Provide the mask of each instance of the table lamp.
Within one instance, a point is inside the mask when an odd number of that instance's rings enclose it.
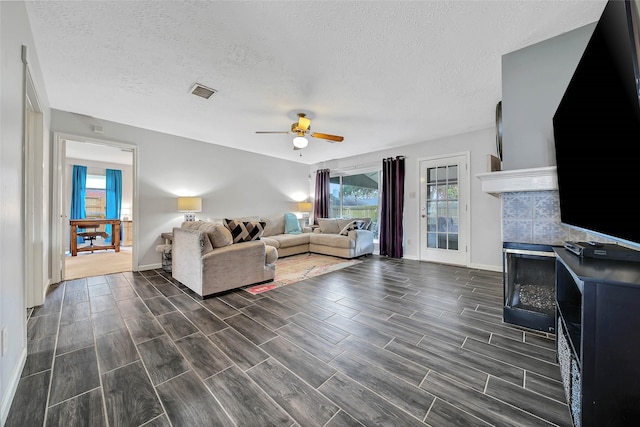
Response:
[[[178,197],[178,211],[185,213],[184,217],[184,221],[195,221],[196,219],[195,212],[202,212],[202,199],[199,197]]]
[[[309,215],[312,209],[312,202],[308,202],[304,201],[306,202],[298,202],[298,211],[302,213],[303,227],[308,225]]]

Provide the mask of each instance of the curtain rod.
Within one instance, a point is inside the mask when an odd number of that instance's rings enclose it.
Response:
[[[331,172],[341,173],[348,172],[359,169],[363,169],[375,167],[379,167],[382,168],[382,162],[386,159],[405,158],[405,156],[401,155],[400,156],[383,158],[377,161],[370,162],[341,167],[339,168],[332,168],[324,167],[318,168],[315,172],[322,169],[330,169]]]

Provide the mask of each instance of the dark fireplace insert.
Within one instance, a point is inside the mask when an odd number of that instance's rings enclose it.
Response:
[[[513,324],[549,333],[555,333],[555,254],[551,245],[503,242],[503,269],[504,303],[503,318],[504,322]]]

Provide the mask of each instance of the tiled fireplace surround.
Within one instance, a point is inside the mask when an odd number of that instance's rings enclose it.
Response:
[[[565,241],[582,241],[593,240],[608,243],[606,239],[583,232],[578,231],[560,224],[560,212],[555,167],[528,169],[487,173],[476,175],[482,182],[483,191],[502,198],[502,242],[531,243],[551,245],[563,245]]]
[[[560,214],[558,194],[557,190],[507,192],[502,194],[502,242],[532,243],[552,245],[563,245],[565,241],[586,241],[591,240],[609,242],[606,239],[573,229],[560,224]]]

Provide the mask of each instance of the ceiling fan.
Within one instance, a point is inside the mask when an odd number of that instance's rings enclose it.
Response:
[[[311,120],[303,113],[298,113],[299,118],[297,122],[292,123],[290,131],[255,131],[259,134],[277,134],[281,133],[286,134],[294,134],[298,135],[293,140],[293,149],[298,150],[304,148],[308,145],[308,141],[305,137],[307,134],[315,138],[324,139],[332,143],[342,142],[345,137],[328,134],[315,132],[311,132],[310,126]]]

